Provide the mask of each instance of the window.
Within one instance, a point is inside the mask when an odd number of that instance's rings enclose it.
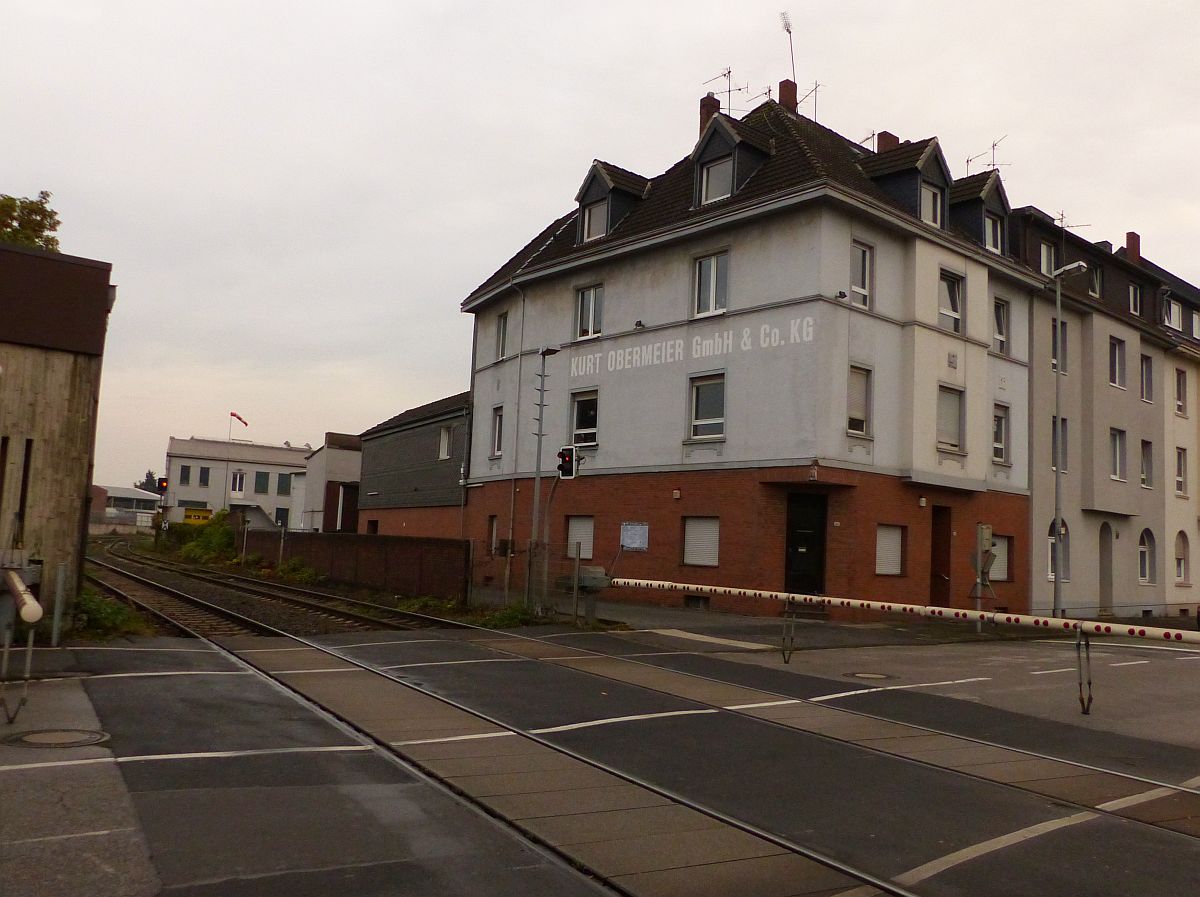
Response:
[[[1051,463],[1052,469],[1056,469],[1058,459],[1061,457],[1062,470],[1064,474],[1068,471],[1069,455],[1069,420],[1063,417],[1060,421],[1052,415],[1052,432]],[[1061,430],[1061,456],[1059,447],[1059,438]]]
[[[1137,316],[1141,316],[1142,312],[1142,295],[1141,286],[1137,284],[1130,284],[1128,293],[1129,297],[1129,309],[1130,313]]]
[[[865,368],[850,366],[847,399],[847,430],[854,435],[870,435],[870,385],[871,371]]]
[[[190,465],[181,465],[179,475],[179,485],[190,485],[190,479],[191,469]]]
[[[201,488],[205,488],[209,487],[210,467],[200,467],[199,472],[199,485]]]
[[[871,304],[871,289],[873,281],[873,248],[869,246],[855,241],[852,245],[851,261],[850,296],[851,302],[864,308],[869,308]]]
[[[571,443],[577,445],[595,445],[598,441],[597,423],[598,419],[598,393],[593,391],[584,393],[577,393],[572,396],[572,434]]]
[[[897,576],[903,574],[903,552],[905,527],[901,526],[879,524],[877,528],[876,559],[876,575],[884,575]]]
[[[989,213],[985,215],[985,248],[995,253],[1003,253],[1002,219],[998,216]]]
[[[497,319],[496,330],[496,359],[499,360],[504,358],[506,354],[506,342],[508,314],[506,312],[500,314]]]
[[[243,497],[245,489],[245,473],[240,471],[232,473],[231,478],[231,494],[237,497]]]
[[[999,462],[1009,462],[1009,407],[997,403],[994,407],[993,420],[993,460]]]
[[[1062,575],[1063,582],[1070,581],[1070,554],[1069,529],[1064,519],[1061,525],[1060,540]],[[1055,581],[1058,566],[1055,555],[1055,524],[1052,519],[1048,532],[1048,580]]]
[[[1040,247],[1040,270],[1044,275],[1051,276],[1057,268],[1056,261],[1057,257],[1056,248],[1051,242],[1042,241]]]
[[[704,166],[702,172],[701,199],[702,204],[708,203],[728,197],[732,194],[733,164],[732,157],[726,157]]]
[[[1144,529],[1141,533],[1138,544],[1138,579],[1141,584],[1150,584],[1156,582],[1156,574],[1155,541],[1153,535],[1149,529]]]
[[[450,459],[452,430],[452,426],[443,426],[439,428],[438,447],[438,460],[445,460]]]
[[[1125,388],[1125,342],[1115,337],[1110,337],[1109,354],[1109,384],[1121,388]]]
[[[1009,331],[1010,309],[1009,302],[995,298],[993,306],[994,317],[993,330],[993,351],[999,354],[1008,355],[1010,351],[1008,339]]]
[[[1189,541],[1185,532],[1181,530],[1177,534],[1175,542],[1175,577],[1178,582],[1189,582],[1190,557]]]
[[[607,199],[587,205],[583,209],[583,216],[582,233],[584,242],[604,236],[607,231],[608,204]]]
[[[1175,413],[1181,415],[1186,415],[1187,411],[1187,375],[1185,370],[1181,369],[1175,369]]]
[[[280,496],[290,496],[291,474],[287,473],[279,473],[277,476],[277,494]]]
[[[1177,300],[1169,299],[1164,302],[1164,322],[1167,327],[1182,332],[1183,328],[1183,319],[1182,304]]]
[[[487,555],[494,556],[497,552],[499,539],[498,518],[496,515],[489,515],[488,519],[487,540]]]
[[[1193,338],[1200,339],[1200,311],[1193,310],[1191,313],[1192,327],[1192,334]]]
[[[962,281],[950,273],[942,272],[939,283],[939,314],[938,323],[940,328],[956,333],[962,333],[962,298],[961,293]]]
[[[682,519],[684,524],[683,543],[683,563],[688,565],[707,566],[718,566],[719,550],[719,517],[686,517]]]
[[[962,447],[962,391],[952,387],[939,387],[937,409],[937,449],[959,451]]]
[[[1153,384],[1153,361],[1151,356],[1141,355],[1140,366],[1140,396],[1142,400],[1149,402],[1153,402],[1154,393]]]
[[[497,407],[493,409],[491,435],[491,455],[494,457],[500,457],[502,453],[503,429],[503,407]]]
[[[1126,479],[1126,461],[1125,457],[1126,439],[1126,431],[1115,428],[1110,428],[1110,478],[1123,481]]]
[[[276,524],[284,528],[288,527],[289,517],[289,508],[284,507],[280,507],[275,509],[275,520]]]
[[[942,207],[943,191],[937,186],[923,182],[921,186],[920,213],[921,220],[937,227],[942,227]]]
[[[1175,481],[1175,492],[1179,495],[1187,495],[1187,448],[1177,447],[1176,452]]]
[[[578,545],[578,558],[583,559],[593,559],[593,544],[594,518],[590,516],[567,516],[567,537],[566,556],[570,558],[576,557],[576,546]]]
[[[379,519],[367,519],[367,534],[375,535],[379,533]]]
[[[178,507],[186,509],[205,509],[209,506],[206,501],[198,500],[188,500],[184,499],[177,502]]]
[[[694,315],[701,316],[724,311],[727,304],[728,282],[728,253],[720,253],[702,258],[696,260],[696,272],[694,306]]]
[[[1153,488],[1153,446],[1152,442],[1143,439],[1141,443],[1140,486],[1147,488]]]
[[[994,559],[989,571],[988,578],[991,582],[1007,581],[1011,580],[1010,567],[1010,559],[1012,552],[1012,545],[1013,537],[1002,535],[994,535],[992,549]]]
[[[576,300],[576,325],[575,338],[580,339],[593,337],[601,334],[602,324],[603,298],[603,287],[599,285],[578,290]]]
[[[269,494],[269,489],[270,476],[269,472],[257,471],[254,477],[254,494]]]
[[[1094,264],[1089,264],[1089,270],[1090,274],[1089,293],[1092,297],[1099,298],[1102,296],[1103,288],[1103,269]]]
[[[1052,364],[1052,370],[1061,370],[1064,374],[1068,368],[1068,356],[1067,321],[1060,322],[1052,317],[1051,360]]]
[[[725,430],[724,420],[725,400],[725,378],[723,374],[691,379],[691,438],[707,438],[724,436]]]

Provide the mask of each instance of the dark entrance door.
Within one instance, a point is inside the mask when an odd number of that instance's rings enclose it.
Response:
[[[825,535],[827,504],[827,497],[822,494],[791,493],[788,497],[785,589],[790,592],[809,594],[822,594],[825,586]]]
[[[951,508],[935,505],[932,509],[932,521],[930,567],[930,604],[934,606],[947,607],[950,602],[951,543],[952,539]]]

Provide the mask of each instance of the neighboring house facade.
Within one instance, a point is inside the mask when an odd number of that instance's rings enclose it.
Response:
[[[1009,207],[997,172],[954,182],[935,138],[906,144],[884,131],[874,153],[795,113],[795,84],[783,82],[778,103],[769,101],[738,121],[721,114],[712,95],[701,101],[700,139],[686,158],[655,179],[595,161],[576,197],[577,209],[555,221],[466,299],[462,308],[475,315],[468,534],[494,548],[503,538],[520,548],[530,537],[537,373],[543,359],[548,372],[541,471],[553,474],[559,445],[580,446],[580,476],[542,491],[550,542],[560,553],[581,542],[583,558],[609,566],[618,555],[623,524],[640,523],[646,550],[620,552],[619,575],[970,607],[976,523],[991,524],[998,539],[992,606],[1022,609],[1028,606],[1029,510],[1029,316],[1046,280],[1010,255],[1006,247]],[[500,550],[485,575],[519,580],[519,565]]]
[[[297,477],[293,477],[293,495],[299,508],[303,509],[298,519],[292,522],[292,529],[321,532],[357,532],[359,485],[362,463],[362,440],[358,435],[326,432],[322,446],[313,451],[306,459],[306,470],[302,477],[302,495],[296,495]]]
[[[290,526],[294,506],[291,485],[292,475],[305,471],[306,458],[312,451],[311,446],[271,445],[239,440],[170,437],[166,458],[167,494],[164,498],[169,522],[182,522],[185,509],[239,510],[247,514],[251,527]]]
[[[158,494],[135,487],[111,487],[104,487],[106,494],[104,519],[108,521],[132,524],[144,528],[152,525],[154,516],[159,510],[161,498]]]
[[[12,567],[28,578],[43,570],[52,591],[58,567],[64,570],[65,596],[75,596],[80,583],[89,514],[98,403],[108,318],[115,301],[115,287],[110,282],[110,263],[0,243],[0,567]],[[42,592],[43,604],[52,592]]]
[[[469,438],[469,392],[464,392],[404,412],[362,433],[362,472],[359,496],[358,531],[373,534],[450,537],[463,537],[466,493],[462,479]]]

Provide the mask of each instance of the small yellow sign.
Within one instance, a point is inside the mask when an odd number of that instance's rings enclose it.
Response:
[[[206,508],[184,508],[183,522],[190,524],[202,524],[209,521],[213,513],[212,509]]]

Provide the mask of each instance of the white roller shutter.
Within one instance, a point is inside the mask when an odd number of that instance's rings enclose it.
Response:
[[[719,517],[689,517],[684,519],[684,540],[683,563],[692,565],[709,566],[717,566],[719,553]]]
[[[877,525],[876,563],[876,575],[900,575],[903,571],[903,527],[892,525]]]
[[[593,551],[594,518],[590,516],[569,516],[567,520],[567,557],[575,557],[576,544],[580,545],[580,559],[592,559]]]
[[[960,448],[961,432],[961,402],[962,395],[959,391],[941,386],[938,393],[937,418],[937,440],[939,444],[956,449]]]
[[[869,431],[868,422],[869,396],[869,373],[866,369],[851,367],[849,375],[847,405],[848,429],[852,432],[865,434]]]
[[[989,574],[989,581],[1007,581],[1009,577],[1009,560],[1011,537],[1005,536],[994,536],[992,550],[995,556]]]

